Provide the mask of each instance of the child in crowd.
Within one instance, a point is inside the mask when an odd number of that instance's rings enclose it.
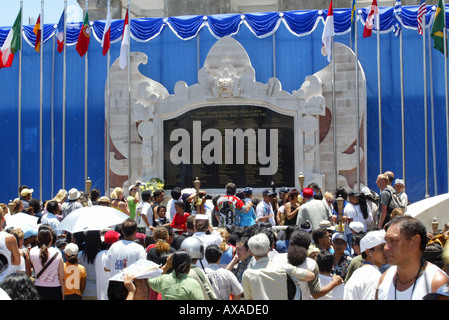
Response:
[[[166,216],[166,207],[164,206],[158,206],[157,211],[158,218],[155,221],[156,225],[153,227],[160,226],[170,226],[171,222],[169,218],[167,217]]]
[[[82,295],[84,291],[86,285],[86,281],[87,275],[85,267],[79,264],[78,263],[78,255],[79,249],[77,245],[73,243],[70,243],[65,246],[64,252],[67,260],[64,264],[65,288],[65,300],[82,300]]]
[[[175,207],[176,213],[170,226],[174,229],[180,229],[176,231],[180,234],[181,234],[187,231],[187,218],[191,215],[188,213],[184,212],[184,202],[182,201],[176,201],[175,203]]]

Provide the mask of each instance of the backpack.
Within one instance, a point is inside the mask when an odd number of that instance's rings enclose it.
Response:
[[[225,225],[223,226],[233,225],[234,223],[234,214],[230,206],[228,201],[224,201],[219,211],[219,214],[222,220],[222,223]]]
[[[392,210],[396,208],[400,208],[403,210],[405,210],[405,206],[402,202],[402,201],[396,192],[396,190],[390,185],[388,185],[386,189],[390,192],[391,198],[391,200],[389,204],[389,208]]]

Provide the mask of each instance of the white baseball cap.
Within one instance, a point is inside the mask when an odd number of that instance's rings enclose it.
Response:
[[[361,240],[360,243],[360,248],[361,252],[363,252],[368,249],[371,249],[381,244],[386,243],[385,238],[385,230],[381,229],[383,230],[377,230],[368,232]]]

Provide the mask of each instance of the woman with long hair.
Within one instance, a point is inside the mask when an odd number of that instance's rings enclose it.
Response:
[[[40,300],[63,300],[65,288],[64,279],[64,266],[61,251],[55,247],[52,247],[53,237],[51,227],[47,226],[41,226],[38,233],[37,240],[36,239],[37,245],[30,250],[30,258],[35,274],[35,286],[40,296]]]
[[[96,279],[96,272],[95,261],[96,257],[100,250],[102,243],[100,231],[87,231],[85,236],[85,240],[83,249],[79,252],[78,256],[79,264],[85,267],[87,275],[86,282],[86,286],[82,296],[84,300],[97,300]]]

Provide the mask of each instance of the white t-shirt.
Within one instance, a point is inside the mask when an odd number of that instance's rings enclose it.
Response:
[[[364,264],[357,269],[356,269],[348,281],[345,285],[343,300],[375,300],[375,292],[381,276],[382,275],[377,267],[373,265],[369,264]]]
[[[359,205],[354,205],[348,202],[348,203],[345,207],[345,215],[346,215],[348,219],[352,219],[355,222],[361,222],[364,226],[364,231],[362,232],[366,232],[368,224],[372,222],[373,220],[372,214],[369,207],[367,207],[368,213],[368,218],[364,220],[363,214],[361,210]],[[348,231],[345,233],[352,232],[349,227],[345,230]]]
[[[170,220],[171,221],[173,221],[174,215],[175,217],[176,211],[174,205],[177,200],[175,201],[174,199],[170,199],[167,204],[166,209],[167,210],[166,215]]]
[[[83,251],[80,251],[78,255],[78,263],[86,268],[86,284],[85,289],[82,295],[85,297],[91,297],[96,296],[96,272],[95,259],[93,264],[89,263],[88,264],[87,255],[85,256]]]
[[[105,271],[104,268],[106,262],[107,254],[108,250],[102,250],[96,255],[94,266],[95,264],[96,284],[96,294],[98,300],[108,300],[107,294],[107,290],[110,276],[110,272]]]
[[[301,290],[297,290],[294,300],[315,300],[312,296],[310,291],[308,282],[302,281],[292,278],[293,282],[295,283],[296,287]],[[288,260],[288,253],[279,253],[272,258],[273,263],[276,263],[282,265],[291,265]],[[317,264],[315,260],[307,257],[305,261],[300,265],[299,264],[298,268],[302,268],[314,272],[315,268],[317,268]]]
[[[146,233],[147,235],[151,234],[150,230],[143,220],[142,217],[144,214],[147,218],[149,224],[152,225],[153,219],[153,211],[151,205],[147,202],[145,201],[140,203],[139,204],[136,209],[137,215],[140,217],[138,223],[140,225],[145,225],[146,229]]]
[[[145,250],[143,246],[133,241],[127,240],[121,240],[116,242],[112,245],[108,251],[107,256],[105,263],[105,268],[110,270],[110,275],[111,277],[121,272],[120,271],[129,266],[133,263],[141,259],[146,259],[146,254]]]
[[[274,214],[274,212],[271,204],[267,203],[264,201],[260,201],[256,208],[256,219],[259,223],[260,221],[258,220],[262,217],[265,217],[269,215],[274,215],[267,221],[269,222],[273,225],[275,225]]]
[[[337,286],[325,295],[319,298],[316,299],[318,300],[342,300],[343,298],[345,285],[343,284]],[[331,283],[333,279],[332,276],[322,275],[324,274],[319,274],[320,286],[323,287]]]

